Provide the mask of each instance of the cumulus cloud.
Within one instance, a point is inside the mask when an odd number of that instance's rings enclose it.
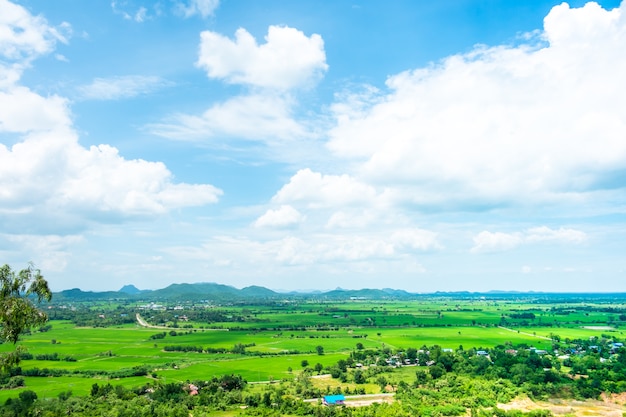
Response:
[[[373,210],[364,210],[354,209],[352,210],[340,210],[332,213],[326,224],[326,228],[331,229],[350,229],[348,228],[361,229],[367,227],[379,219],[379,213]]]
[[[69,32],[70,28],[68,24],[64,23],[58,27],[51,27],[42,16],[33,16],[23,7],[5,0],[0,0],[0,55],[11,61],[27,63],[32,59],[50,52],[58,41],[67,42],[66,36]]]
[[[323,41],[320,35],[314,34],[309,37],[299,30],[285,26],[270,26],[264,44],[259,45],[253,36],[243,28],[237,29],[234,41],[216,32],[206,31],[201,33],[200,51],[197,65],[206,71],[209,77],[223,80],[232,84],[240,84],[256,87],[285,90],[309,85],[315,81],[326,71],[327,67]]]
[[[161,88],[171,86],[173,83],[156,76],[127,75],[108,78],[95,78],[91,84],[79,87],[78,90],[82,99],[105,100],[113,100],[129,98],[150,93]]]
[[[200,15],[203,19],[213,15],[215,11],[219,5],[219,0],[191,0],[187,2],[180,1],[176,3],[177,10],[186,18],[196,15]]]
[[[281,205],[277,210],[270,209],[256,220],[254,223],[255,228],[256,227],[283,228],[292,227],[304,221],[305,217],[296,209],[289,205]]]
[[[391,236],[391,240],[397,248],[405,248],[409,250],[422,250],[422,251],[442,248],[438,241],[437,234],[438,233],[428,230],[413,228],[409,229],[405,229],[394,232]]]
[[[291,101],[287,98],[270,95],[252,94],[254,95],[238,96],[221,103],[214,104],[200,116],[182,114],[171,116],[169,120],[162,123],[156,123],[146,126],[148,130],[157,135],[179,140],[197,141],[215,137],[233,137],[272,143],[300,138],[307,135],[305,128],[292,117]]]
[[[566,243],[583,243],[588,239],[587,234],[581,231],[567,228],[551,229],[545,226],[528,229],[526,236],[526,241],[531,243],[534,242],[539,242],[554,241]]]
[[[218,33],[209,31],[202,32],[199,55],[196,65],[207,71],[208,76],[232,84],[240,84],[249,88],[247,92],[210,106],[202,115],[179,114],[171,115],[162,122],[150,124],[147,129],[155,134],[176,140],[207,141],[215,137],[253,141],[272,147],[297,140],[315,137],[310,123],[299,121],[294,115],[297,104],[295,90],[312,85],[326,70],[324,46],[321,37],[315,34],[308,37],[297,29],[279,26],[270,26],[264,44],[258,45],[252,35],[242,28],[236,32],[235,41]],[[274,152],[279,158],[293,153],[293,149]]]
[[[69,129],[71,123],[68,107],[68,101],[62,97],[56,96],[43,97],[22,86],[13,85],[3,89],[0,85],[0,132],[25,133],[35,131],[57,131]]]
[[[272,243],[277,261],[288,265],[308,265],[316,263],[333,263],[385,261],[409,260],[416,251],[422,252],[428,250],[440,248],[437,239],[436,234],[429,231],[416,229],[408,231],[398,230],[385,237],[377,234],[371,235],[344,235],[338,234],[318,235],[306,240],[301,238],[291,236]]]
[[[208,184],[196,184],[174,183],[172,173],[161,162],[150,162],[138,159],[129,160],[119,155],[118,150],[108,145],[93,146],[87,149],[79,145],[75,137],[66,131],[66,137],[54,136],[54,133],[34,134],[10,148],[0,144],[0,204],[8,222],[8,215],[17,216],[30,213],[45,213],[49,216],[59,215],[63,216],[74,215],[81,219],[97,219],[104,214],[117,218],[159,214],[175,208],[203,205],[216,202],[222,191]]]
[[[521,232],[508,233],[483,231],[479,233],[473,238],[474,244],[471,250],[472,253],[497,252],[513,249],[524,244],[531,244],[543,242],[552,242],[564,244],[579,244],[587,241],[587,234],[578,230],[566,228],[552,229],[544,226],[527,229],[528,230]]]
[[[416,255],[440,248],[436,234],[425,230],[416,229],[408,232],[411,237],[407,239],[407,234],[400,228],[388,234],[383,232],[354,234],[331,234],[323,233],[304,236],[289,235],[279,239],[259,240],[243,237],[216,236],[199,247],[171,247],[165,251],[183,259],[201,259],[215,264],[218,262],[227,263],[229,268],[237,270],[245,270],[250,264],[257,270],[279,271],[281,267],[318,267],[324,265],[331,271],[342,274],[354,268],[361,270],[375,270],[382,273],[392,270],[407,272],[425,272],[424,268],[417,260]],[[246,253],[245,258],[240,257],[240,253]]]
[[[392,243],[379,239],[357,236],[335,236],[328,236],[324,242],[318,242],[311,244],[297,238],[286,238],[282,240],[277,255],[277,261],[290,264],[309,264],[319,262],[351,262],[384,258],[390,257],[394,255],[394,247]]]
[[[215,203],[222,192],[212,185],[176,183],[172,174],[163,163],[123,158],[116,148],[105,144],[86,148],[79,144],[78,137],[73,127],[67,99],[56,96],[44,97],[19,84],[21,72],[0,67],[0,72],[5,69],[5,83],[0,82],[0,133],[16,133],[16,141],[11,145],[0,144],[0,223],[5,231],[14,226],[45,218],[39,228],[65,227],[59,219],[64,219],[73,227],[106,217],[116,219],[159,214],[175,208]],[[33,17],[22,7],[0,0],[0,54],[11,59],[29,60],[40,54],[51,52],[55,42],[64,39],[40,17]]]
[[[473,238],[474,245],[470,252],[474,253],[504,251],[515,248],[521,244],[524,240],[522,234],[518,233],[510,233],[496,232],[482,231]]]
[[[54,235],[38,235],[22,234],[20,235],[0,235],[1,237],[10,242],[13,247],[21,251],[30,255],[30,259],[40,268],[45,271],[54,272],[63,271],[71,257],[71,247],[83,241],[83,237],[78,235],[70,235],[66,236]]]
[[[336,124],[329,134],[328,149],[335,155],[356,164],[353,176],[365,182],[393,187],[399,199],[422,205],[432,205],[441,209],[474,206],[492,207],[511,204],[581,200],[598,190],[610,191],[625,185],[617,179],[626,166],[626,122],[621,111],[626,105],[626,96],[621,93],[626,87],[626,55],[620,52],[626,48],[626,1],[620,8],[608,11],[591,2],[579,9],[571,9],[565,3],[554,8],[545,19],[545,27],[541,37],[520,45],[487,47],[479,46],[469,53],[451,56],[429,67],[408,71],[389,77],[386,91],[366,90],[339,100],[333,107]]]
[[[325,175],[306,168],[298,171],[295,175],[291,177],[290,181],[277,192],[272,201],[276,203],[299,203],[311,207],[336,207],[354,205],[369,205],[374,203],[378,193],[373,187],[363,183],[348,175]]]

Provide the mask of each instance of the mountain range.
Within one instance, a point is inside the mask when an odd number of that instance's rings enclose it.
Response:
[[[419,296],[402,290],[384,289],[369,289],[351,290],[337,289],[324,292],[320,291],[302,292],[277,292],[261,286],[250,286],[240,289],[227,285],[215,283],[182,283],[178,284],[172,284],[164,288],[155,290],[141,290],[131,284],[125,285],[118,291],[107,291],[103,292],[83,291],[77,288],[54,293],[54,301],[80,301],[114,299],[143,300],[187,300],[191,301],[206,300],[224,301],[263,300],[276,300],[290,298],[350,299],[348,298],[365,299],[410,298]]]
[[[606,293],[583,294],[579,293],[554,293],[503,291],[475,292],[461,291],[455,292],[413,293],[402,290],[386,288],[380,289],[367,289],[349,290],[338,288],[330,291],[290,292],[277,292],[261,286],[250,286],[240,289],[227,285],[215,283],[181,283],[170,285],[164,288],[155,290],[141,290],[131,284],[123,286],[119,291],[109,291],[101,292],[83,291],[77,288],[61,291],[53,294],[53,301],[58,302],[99,300],[135,300],[158,301],[172,300],[181,301],[197,301],[204,300],[222,302],[296,299],[343,300],[413,299],[436,296],[440,297],[471,298],[482,297],[497,298],[530,297],[557,298],[561,297],[574,298],[599,298],[604,299],[619,298],[623,299],[626,294]]]

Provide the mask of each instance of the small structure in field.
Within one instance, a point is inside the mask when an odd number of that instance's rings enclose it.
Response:
[[[345,405],[345,396],[340,394],[336,395],[334,395],[324,396],[323,400],[323,404],[327,406],[344,405]]]

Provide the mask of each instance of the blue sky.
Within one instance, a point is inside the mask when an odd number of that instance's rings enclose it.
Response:
[[[626,63],[626,6],[617,1],[586,2],[469,0],[413,1],[296,1],[180,0],[140,1],[0,0],[0,261],[18,269],[33,261],[56,290],[78,287],[85,290],[115,290],[128,283],[152,290],[176,282],[217,282],[235,286],[262,285],[274,289],[399,288],[417,292],[467,290],[626,291]]]

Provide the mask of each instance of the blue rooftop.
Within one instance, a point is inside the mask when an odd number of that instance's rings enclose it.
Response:
[[[338,395],[334,395],[324,396],[324,402],[325,404],[332,405],[343,404],[345,400],[345,396],[340,394]]]

